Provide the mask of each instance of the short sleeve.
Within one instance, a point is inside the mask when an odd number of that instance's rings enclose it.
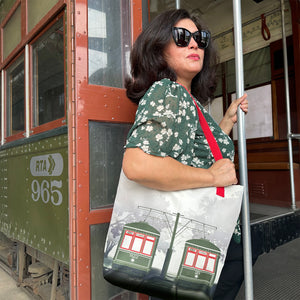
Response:
[[[196,117],[196,110],[187,93],[180,85],[167,79],[164,79],[153,84],[140,101],[135,121],[128,135],[126,148],[140,148],[146,153],[162,157],[169,156],[176,158],[183,153],[189,152],[186,149],[192,147],[193,142],[197,125],[195,121]]]

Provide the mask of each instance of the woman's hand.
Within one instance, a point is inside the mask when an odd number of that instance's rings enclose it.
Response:
[[[228,135],[231,131],[233,126],[237,121],[237,110],[239,106],[245,114],[246,113],[248,112],[248,103],[247,96],[246,92],[243,96],[233,101],[227,110],[222,120],[219,125],[223,131]]]
[[[233,162],[231,160],[227,159],[221,159],[217,161],[208,169],[212,174],[214,179],[214,186],[219,187],[229,186],[230,185],[237,184],[238,181],[236,175],[235,166]]]

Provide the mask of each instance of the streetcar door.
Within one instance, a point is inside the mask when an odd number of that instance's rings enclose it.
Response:
[[[124,86],[124,79],[129,71],[129,55],[132,43],[142,28],[142,1],[132,0],[113,1],[109,0],[76,0],[73,14],[75,27],[73,48],[74,56],[74,74],[73,79],[74,91],[72,104],[69,115],[70,157],[70,231],[71,299],[143,299],[137,294],[131,293],[109,284],[103,279],[102,268],[104,243],[111,216],[113,203],[120,172],[124,145],[127,133],[134,119],[136,107],[126,98]]]

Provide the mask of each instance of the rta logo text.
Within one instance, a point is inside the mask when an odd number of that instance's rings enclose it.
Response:
[[[63,185],[62,180],[54,180],[53,176],[58,176],[62,175],[63,169],[63,156],[59,153],[53,153],[51,154],[41,155],[32,157],[30,161],[30,171],[32,176],[37,177],[51,177],[49,178],[39,178],[32,180],[31,185],[31,197],[33,201],[38,202],[39,200],[46,204],[51,203],[56,206],[62,205],[63,199],[62,189]]]
[[[49,154],[45,155],[37,156],[32,157],[30,161],[30,167],[31,175],[34,176],[59,176],[62,174],[63,170],[63,159],[61,154],[59,153],[52,153],[54,154]]]

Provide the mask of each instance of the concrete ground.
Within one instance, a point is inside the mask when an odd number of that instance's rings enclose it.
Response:
[[[33,298],[34,297],[30,297],[28,293],[23,289],[19,287],[17,287],[17,284],[15,280],[0,266],[0,300],[32,300]]]

